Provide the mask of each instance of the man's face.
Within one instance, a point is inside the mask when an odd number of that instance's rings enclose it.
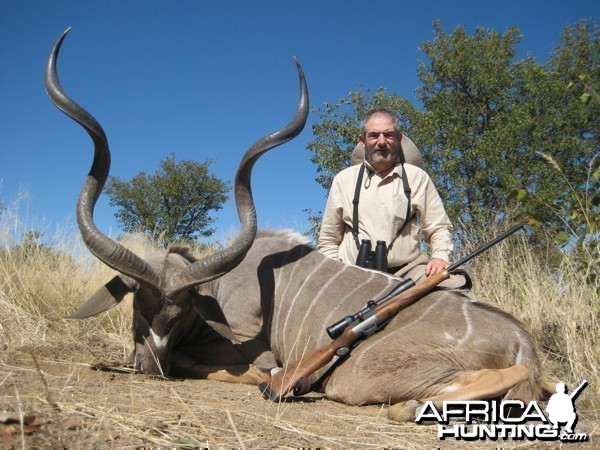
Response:
[[[396,129],[393,122],[389,117],[379,114],[374,114],[365,125],[365,134],[359,136],[360,141],[365,145],[365,159],[375,170],[380,171],[390,168],[395,164],[401,135]]]

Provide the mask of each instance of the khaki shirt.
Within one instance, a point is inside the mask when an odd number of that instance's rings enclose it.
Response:
[[[419,229],[423,232],[425,239],[431,248],[431,257],[449,261],[453,246],[451,238],[452,226],[446,214],[440,197],[428,174],[421,169],[410,164],[404,165],[411,192],[411,218],[416,214],[417,221],[413,218],[395,241],[388,257],[388,267],[397,268],[415,260],[420,253]],[[386,177],[382,178],[367,166],[363,177],[358,208],[358,225],[359,243],[364,239],[370,239],[374,250],[377,240],[384,240],[388,246],[405,222],[408,203],[403,187],[402,176],[402,165],[398,164]],[[352,232],[353,200],[360,165],[355,165],[343,170],[334,178],[323,217],[317,249],[322,254],[351,264],[355,264],[358,251]]]

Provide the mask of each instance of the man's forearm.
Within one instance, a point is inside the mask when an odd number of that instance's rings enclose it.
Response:
[[[437,229],[430,237],[428,244],[429,243],[431,251],[431,258],[437,258],[445,261],[450,262],[451,255],[453,251],[452,235],[450,229],[445,227]]]

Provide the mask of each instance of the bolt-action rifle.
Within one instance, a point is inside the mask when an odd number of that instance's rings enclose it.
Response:
[[[384,328],[390,320],[403,309],[425,295],[442,282],[449,278],[451,273],[464,264],[522,228],[521,223],[450,266],[446,270],[428,277],[418,284],[412,279],[404,280],[385,296],[377,301],[369,301],[366,307],[352,316],[348,316],[327,328],[328,333],[333,341],[311,352],[298,361],[285,367],[274,375],[265,383],[260,383],[259,388],[265,397],[273,401],[278,401],[284,398],[289,392],[293,391],[294,395],[304,395],[312,389],[308,380],[309,376],[329,363],[335,356],[346,358],[352,350],[356,346],[363,340]]]

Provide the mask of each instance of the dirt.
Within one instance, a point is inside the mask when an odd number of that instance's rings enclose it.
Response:
[[[265,400],[257,387],[202,380],[168,380],[131,373],[99,370],[93,369],[97,362],[107,363],[118,352],[105,349],[105,360],[100,362],[96,356],[82,358],[80,350],[51,346],[5,350],[0,356],[0,448],[303,448],[309,447],[362,448],[422,448],[495,447],[494,442],[483,445],[453,441],[441,441],[436,437],[436,426],[391,423],[386,416],[386,406],[348,406],[329,401],[319,394],[312,394],[289,402],[275,403]],[[578,431],[593,431],[594,425],[580,420]],[[507,441],[502,446],[515,447],[524,445]],[[593,441],[584,446],[592,448]],[[539,441],[532,446],[541,447]]]

